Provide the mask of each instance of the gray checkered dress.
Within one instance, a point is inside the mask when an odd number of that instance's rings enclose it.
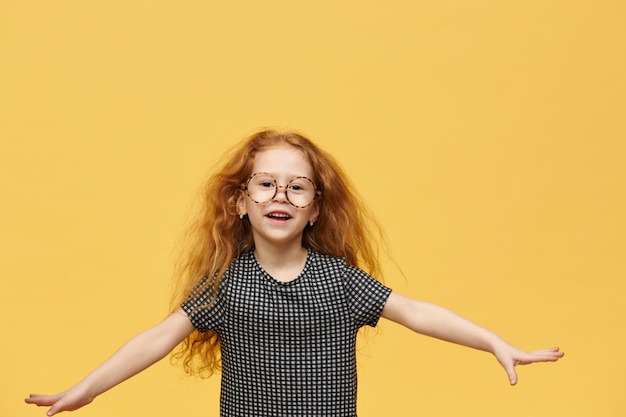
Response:
[[[357,382],[355,347],[357,330],[364,325],[375,326],[391,290],[358,268],[347,264],[343,259],[322,255],[310,249],[305,266],[297,279],[287,283],[279,282],[267,274],[258,263],[252,252],[247,253],[232,262],[219,287],[216,302],[205,308],[212,298],[212,289],[194,291],[182,306],[193,324],[200,331],[214,330],[220,336],[223,368],[222,373],[220,407],[222,417],[356,416],[356,402]]]

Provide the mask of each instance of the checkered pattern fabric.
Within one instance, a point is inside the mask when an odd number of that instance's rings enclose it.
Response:
[[[209,304],[213,296],[211,287],[203,291],[195,290],[182,306],[196,328],[201,331],[214,330],[219,334],[222,352],[221,417],[235,417],[356,416],[356,401],[357,383],[355,349],[357,330],[364,325],[375,326],[391,290],[361,270],[348,264],[341,258],[329,257],[310,250],[303,271],[295,280],[285,283],[275,280],[262,269],[251,251],[232,262],[219,287],[217,301],[208,307],[196,308]]]

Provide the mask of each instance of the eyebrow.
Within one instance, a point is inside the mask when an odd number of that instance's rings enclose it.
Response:
[[[258,174],[267,174],[277,179],[280,176],[273,172],[263,171],[255,171],[257,172],[253,172],[250,176],[252,176]],[[298,174],[291,174],[286,177],[291,179],[288,180],[290,180],[298,178],[306,178],[312,180],[314,179],[306,175]]]

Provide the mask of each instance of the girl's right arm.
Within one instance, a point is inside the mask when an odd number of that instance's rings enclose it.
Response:
[[[82,381],[65,391],[54,395],[31,394],[25,401],[30,404],[41,406],[51,406],[46,415],[51,416],[62,411],[72,411],[90,403],[100,394],[147,368],[164,357],[193,331],[195,330],[185,313],[179,308],[155,326],[133,337],[106,361],[85,377]]]

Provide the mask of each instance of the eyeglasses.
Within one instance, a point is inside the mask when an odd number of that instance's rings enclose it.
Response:
[[[296,208],[305,208],[312,204],[314,200],[321,195],[321,191],[318,190],[311,179],[301,176],[294,178],[285,186],[278,186],[276,179],[271,174],[263,172],[259,172],[253,174],[246,182],[245,184],[241,184],[241,188],[246,190],[247,196],[256,203],[261,204],[267,203],[273,200],[277,195],[279,190],[284,189],[287,201]]]

